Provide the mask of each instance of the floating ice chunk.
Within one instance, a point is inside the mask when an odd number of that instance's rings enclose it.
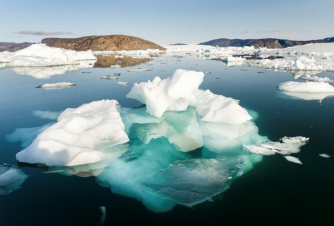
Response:
[[[39,117],[45,119],[47,119],[56,120],[61,113],[62,112],[58,112],[44,111],[34,111],[32,112],[34,116]]]
[[[26,48],[18,51],[14,53],[8,65],[8,66],[13,67],[19,67],[34,66],[32,67],[47,66],[67,65],[76,64],[81,64],[77,61],[88,60],[96,60],[97,58],[93,55],[92,51],[82,51],[78,52],[72,50],[49,47],[44,44],[34,44]]]
[[[137,69],[132,69],[127,71],[130,72],[138,72],[149,71],[153,71],[151,69],[147,68],[139,68]]]
[[[118,76],[114,76],[106,75],[107,76],[103,76],[99,78],[104,79],[115,80],[119,78]]]
[[[190,106],[196,107],[198,114],[202,116],[202,121],[213,122],[217,122],[235,124],[239,124],[243,123],[252,119],[246,110],[239,105],[237,100],[219,95],[214,94],[208,90],[204,91],[200,90],[197,90],[190,103]]]
[[[167,168],[159,171],[145,178],[140,178],[140,184],[149,188],[153,192],[160,195],[164,198],[173,200],[176,203],[188,206],[192,206],[203,202],[207,200],[211,200],[212,197],[228,189],[230,184],[240,171],[239,165],[241,160],[237,158],[229,158],[227,159],[193,159],[178,161],[171,165]]]
[[[204,74],[203,72],[188,71],[186,70],[179,69],[174,72],[173,77],[162,80],[158,77],[154,77],[153,81],[143,82],[139,84],[137,83],[134,84],[131,90],[127,95],[128,98],[136,99],[147,106],[147,112],[156,117],[161,117],[165,111],[182,111],[186,110],[189,104],[191,98],[194,92],[196,91],[203,80]]]
[[[327,154],[319,154],[319,156],[326,158],[330,158],[331,156]]]
[[[279,84],[277,88],[281,91],[288,92],[293,92],[312,93],[333,93],[334,91],[334,87],[327,83],[321,82],[296,82],[291,81],[287,82]]]
[[[82,105],[77,108],[67,108],[58,118],[58,122],[44,131],[35,139],[31,145],[16,155],[17,160],[21,162],[34,163],[42,163],[46,165],[71,166],[97,162],[103,160],[106,156],[105,151],[109,148],[128,142],[129,138],[124,131],[124,126],[117,108],[117,101],[113,100],[101,100]],[[118,157],[121,154],[117,152]]]
[[[249,151],[256,154],[271,155],[275,153],[280,153],[278,154],[286,155],[300,152],[300,148],[308,142],[309,138],[298,136],[296,137],[284,137],[280,139],[283,142],[275,142],[269,141],[261,143],[257,146],[253,145],[245,146]]]
[[[20,187],[28,177],[22,170],[15,166],[5,165],[0,165],[0,195],[6,195],[20,188]]]
[[[129,84],[129,82],[124,82],[120,81],[119,83],[118,81],[118,85],[123,86],[125,86]]]
[[[35,88],[42,88],[46,90],[56,89],[67,88],[74,86],[76,86],[76,84],[74,83],[64,82],[61,82],[57,83],[52,83],[50,84],[48,83],[40,85],[36,85]]]
[[[246,61],[246,59],[241,57],[237,57],[229,56],[228,57],[221,59],[225,62],[242,62]]]
[[[291,156],[283,156],[285,159],[291,162],[299,164],[303,164],[302,163],[298,158]]]
[[[317,76],[312,76],[308,74],[306,74],[299,77],[299,79],[301,79],[309,81],[320,82],[333,82],[332,80],[327,77],[322,78]]]

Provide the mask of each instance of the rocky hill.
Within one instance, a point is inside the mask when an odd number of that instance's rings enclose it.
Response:
[[[263,39],[230,39],[220,38],[222,39],[217,39],[201,43],[198,44],[201,45],[207,45],[223,47],[227,47],[232,46],[236,47],[249,46],[254,46],[254,48],[260,48],[264,47],[269,48],[283,48],[290,47],[298,45],[303,45],[313,43],[326,43],[333,42],[334,40],[330,38],[316,40],[300,41],[296,41],[284,39],[267,38]]]
[[[25,43],[4,42],[0,42],[0,52],[6,51],[10,52],[14,52],[21,49],[25,48],[29,46],[34,43],[23,42]]]
[[[165,50],[165,48],[152,42],[137,37],[122,35],[107,35],[105,36],[89,36],[77,38],[46,38],[41,41],[41,43],[45,43],[47,46],[54,47],[69,49],[79,51],[84,51],[88,50],[97,51],[109,51],[132,50],[139,50],[154,49]]]

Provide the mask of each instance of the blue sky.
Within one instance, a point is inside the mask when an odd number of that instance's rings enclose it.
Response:
[[[198,43],[219,38],[284,38],[294,40],[300,40],[317,39],[334,36],[334,0],[116,0],[0,0],[0,42],[38,42],[47,37],[58,37],[71,38],[92,35],[104,35],[121,34],[139,37],[162,45],[180,42],[185,43]]]

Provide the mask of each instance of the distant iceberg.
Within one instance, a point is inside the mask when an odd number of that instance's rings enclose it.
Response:
[[[42,88],[46,90],[57,89],[64,88],[73,87],[71,86],[76,86],[76,84],[74,83],[64,82],[60,82],[58,83],[48,83],[40,85],[36,85],[35,88]]]
[[[3,61],[8,62],[6,66],[11,67],[42,67],[49,66],[72,65],[77,65],[81,63],[78,61],[93,60],[97,60],[92,51],[78,51],[49,47],[44,44],[34,44],[26,48],[18,51],[17,51],[12,54],[4,53],[0,53],[0,60]]]

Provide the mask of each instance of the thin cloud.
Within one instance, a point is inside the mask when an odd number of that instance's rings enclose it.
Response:
[[[30,35],[43,36],[47,36],[64,35],[69,35],[73,34],[72,32],[64,31],[53,31],[37,30],[22,30],[24,31],[14,32],[12,33],[23,35]]]
[[[294,34],[307,33],[311,31],[305,30],[268,30],[266,31],[254,31],[256,32],[245,31],[242,33],[258,33],[275,34]]]

